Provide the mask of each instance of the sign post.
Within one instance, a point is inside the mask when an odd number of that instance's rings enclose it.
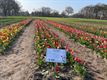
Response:
[[[54,70],[55,68],[54,72],[55,80],[56,80],[56,64],[59,63],[66,63],[66,50],[62,49],[59,49],[47,48],[46,55],[46,62],[54,62],[55,63],[54,68],[55,66]]]
[[[54,76],[55,80],[56,80],[56,64],[55,62],[54,72]]]

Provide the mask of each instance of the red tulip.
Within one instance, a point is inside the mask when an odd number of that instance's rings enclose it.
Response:
[[[77,57],[74,58],[74,59],[76,62],[81,63],[81,60]]]
[[[59,42],[55,41],[55,46],[58,47],[58,43]]]
[[[69,51],[73,57],[74,54],[74,51],[71,49],[69,49]]]
[[[104,45],[103,47],[104,49],[107,48],[107,45]]]
[[[103,48],[102,44],[101,46],[100,44],[99,48]]]
[[[49,45],[46,47],[51,48],[51,46]]]
[[[69,49],[68,50],[69,46],[69,44],[67,44],[65,50],[66,48],[67,53]]]

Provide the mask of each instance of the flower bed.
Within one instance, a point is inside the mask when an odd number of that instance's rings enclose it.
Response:
[[[100,37],[89,33],[83,32],[85,31],[78,30],[74,28],[68,27],[70,26],[63,25],[59,23],[57,23],[53,21],[48,20],[46,21],[45,22],[52,25],[58,29],[59,29],[64,32],[68,35],[73,39],[76,41],[80,42],[82,44],[87,46],[87,47],[92,49],[95,50],[100,53],[101,56],[107,58],[107,38]]]
[[[64,23],[73,28],[77,28],[76,29],[84,31],[90,33],[94,34],[98,36],[101,36],[107,38],[107,30],[106,26],[98,25],[90,24],[86,23],[82,23],[81,21],[81,23],[77,22],[74,22],[71,24]],[[61,22],[60,21],[60,23],[61,23]]]
[[[36,25],[35,29],[36,27],[35,40],[35,49],[37,53],[38,57],[37,56],[38,62],[38,63],[40,66],[47,63],[45,62],[46,56],[46,49],[49,48],[64,49],[66,49],[67,53],[67,63],[62,65],[63,66],[72,66],[74,70],[82,76],[85,76],[86,71],[84,66],[83,65],[83,61],[79,59],[79,58],[75,56],[74,51],[68,46],[70,45],[66,43],[63,39],[59,39],[59,37],[56,33],[52,32],[51,28],[47,27],[44,22],[40,20],[36,20],[35,23]],[[51,62],[49,66],[53,66],[53,65]]]
[[[26,25],[31,21],[31,19],[27,19],[27,20],[22,21],[17,24],[11,25],[7,27],[0,29],[0,52],[2,52],[9,47],[9,45],[19,33],[20,31],[21,33],[21,31],[25,26]]]
[[[107,24],[106,26],[107,23],[106,22],[98,21],[97,22],[92,20],[90,21],[86,20],[82,20],[70,18],[69,19],[67,18],[61,18],[63,19],[59,18],[54,18],[53,20],[52,18],[53,21],[66,25],[70,27],[75,28],[79,30],[80,30],[90,33],[97,35],[97,36],[101,36],[107,38]],[[47,19],[51,20],[50,18]]]

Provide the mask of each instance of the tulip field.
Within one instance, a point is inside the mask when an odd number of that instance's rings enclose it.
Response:
[[[97,27],[94,23],[94,26],[92,22],[91,24],[86,24],[85,21],[82,25],[82,23],[78,22],[74,22],[70,24],[70,26],[65,23],[66,24],[59,22],[59,23],[52,21],[48,20],[50,21],[47,21],[47,23],[52,25],[56,27],[58,29],[59,29],[68,35],[73,39],[76,41],[80,42],[81,44],[86,46],[87,47],[94,50],[99,53],[102,57],[107,58],[107,37],[106,39],[107,35],[107,29],[106,25],[105,25],[101,24],[101,25]],[[104,23],[106,24],[106,22],[102,22]],[[65,28],[66,26],[66,30]],[[84,24],[85,23],[85,26]]]
[[[63,24],[68,25],[71,27],[84,31],[90,33],[100,36],[105,37],[107,37],[107,29],[106,24],[107,26],[107,21],[105,20],[106,21],[102,20],[103,21],[97,20],[86,20],[82,19],[84,20],[80,19],[76,20],[78,19],[70,19],[64,18],[66,19],[57,18],[53,19],[55,18],[47,18],[50,20],[56,21],[56,19],[58,23],[59,22]]]
[[[86,19],[74,18],[59,18],[39,17],[29,17],[27,18],[18,18],[14,21],[9,18],[4,19],[4,18],[0,19],[0,23],[5,24],[1,29],[0,27],[0,79],[3,80],[31,80],[32,77],[32,80],[54,80],[55,77],[56,79],[57,80],[107,80],[107,21],[105,20]],[[46,62],[46,52],[47,48],[61,49],[66,50],[66,63],[57,63],[57,64],[50,62]],[[9,23],[9,26],[8,24],[5,23]]]

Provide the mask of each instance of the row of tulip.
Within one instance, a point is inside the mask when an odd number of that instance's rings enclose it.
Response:
[[[24,27],[26,25],[31,21],[31,19],[27,19],[27,20],[22,21],[17,24],[14,24],[7,27],[5,27],[1,29],[0,30],[0,52],[2,52],[9,47],[10,44],[18,34],[20,31],[21,33],[21,31]]]
[[[97,51],[99,53],[100,53],[101,56],[107,58],[107,38],[105,38],[98,36],[88,33],[85,32],[74,28],[69,27],[69,26],[54,22],[55,21],[46,20],[48,21],[44,21],[47,23],[54,26],[55,27],[60,30],[64,32],[68,35],[73,39],[76,41],[80,42],[82,44],[87,46],[87,47]]]
[[[80,22],[82,23],[78,22],[72,22],[72,24],[67,24],[69,25],[73,28],[74,28],[88,32],[93,34],[107,38],[107,30],[106,26],[93,24],[84,23]]]
[[[59,19],[59,18],[58,19],[52,19],[54,21],[61,23],[61,24],[68,25],[69,27],[76,28],[76,29],[82,30],[89,33],[90,33],[107,38],[107,27],[106,27],[106,23],[105,22],[102,22],[101,23],[100,22],[99,23],[97,22],[96,24],[95,21],[93,22],[92,21],[86,21],[86,20],[82,21],[81,20],[76,20],[76,21],[72,19]],[[50,19],[51,20],[51,19]]]
[[[63,38],[59,39],[58,33],[57,35],[56,33],[52,31],[52,29],[47,26],[44,22],[40,20],[36,20],[35,23],[36,27],[35,25],[36,29],[35,38],[35,49],[37,53],[38,57],[37,56],[38,62],[38,64],[41,65],[46,64],[44,58],[45,60],[46,55],[45,52],[46,54],[46,49],[49,48],[53,48],[60,49],[58,48],[62,49],[66,49],[67,53],[67,63],[65,63],[73,67],[75,71],[80,73],[80,75],[84,76],[86,71],[83,65],[83,61],[81,60],[76,56],[75,56],[74,52],[70,47],[68,43],[67,44]],[[65,65],[64,63],[63,65]]]

